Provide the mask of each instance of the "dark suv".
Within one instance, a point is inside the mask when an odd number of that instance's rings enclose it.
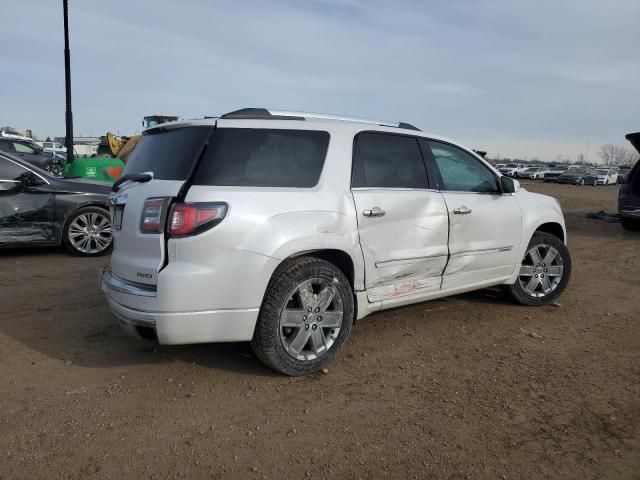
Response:
[[[624,176],[620,186],[618,204],[619,213],[623,227],[629,230],[640,230],[640,161],[638,161],[628,174]],[[625,138],[630,141],[640,154],[640,132],[627,134]]]
[[[59,158],[52,153],[44,151],[40,146],[30,141],[26,140],[8,137],[0,137],[0,152],[5,152],[17,157],[49,173],[54,176],[59,176],[62,171],[62,164]]]

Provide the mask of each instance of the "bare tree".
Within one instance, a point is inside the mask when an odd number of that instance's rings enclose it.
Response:
[[[621,165],[631,163],[635,160],[636,154],[628,148],[610,144],[606,144],[601,146],[598,152],[599,158],[603,161],[604,165],[609,166]]]

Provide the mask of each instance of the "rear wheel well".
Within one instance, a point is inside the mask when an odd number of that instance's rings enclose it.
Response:
[[[303,252],[294,256],[288,258],[285,262],[289,259],[304,256],[312,257],[322,259],[331,263],[338,267],[349,281],[352,289],[354,285],[354,264],[349,254],[340,250],[329,249],[325,250],[320,250]]]
[[[542,232],[550,234],[558,238],[564,242],[565,240],[564,231],[561,225],[557,223],[549,222],[551,223],[545,223],[539,226],[536,230],[536,232]]]

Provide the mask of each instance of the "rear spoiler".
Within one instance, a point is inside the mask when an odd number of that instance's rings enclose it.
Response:
[[[630,133],[624,136],[633,146],[640,154],[640,132],[635,132],[637,133]]]

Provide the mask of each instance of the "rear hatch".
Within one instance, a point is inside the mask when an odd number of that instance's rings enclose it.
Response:
[[[640,161],[636,161],[634,166],[628,175],[628,187],[629,193],[640,194]],[[634,147],[640,154],[640,132],[627,134],[625,137]]]
[[[147,173],[153,178],[138,176],[138,180],[126,181],[120,185],[114,184],[115,191],[111,194],[114,245],[111,261],[112,273],[128,281],[150,285],[156,285],[158,274],[165,262],[165,226],[169,205],[183,194],[183,188],[205,146],[207,140],[215,125],[209,124],[183,124],[165,125],[146,131],[128,160],[123,179]],[[157,228],[153,227],[157,220]]]

